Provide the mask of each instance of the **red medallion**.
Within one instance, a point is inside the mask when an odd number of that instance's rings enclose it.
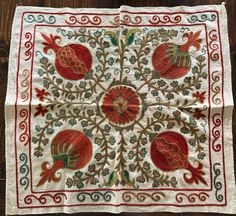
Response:
[[[135,120],[139,112],[140,107],[139,109],[140,102],[139,98],[135,91],[131,88],[127,86],[117,86],[112,88],[104,95],[102,103],[102,110],[106,117],[113,123],[121,125],[129,123]]]

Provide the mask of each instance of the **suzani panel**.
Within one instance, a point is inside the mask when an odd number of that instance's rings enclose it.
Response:
[[[159,212],[163,211],[182,212],[207,212],[236,213],[232,139],[232,114],[233,104],[231,84],[231,72],[226,11],[224,5],[164,8],[134,8],[122,5],[119,9],[88,9],[17,7],[13,23],[6,105],[6,154],[7,188],[6,208],[7,214],[17,214],[95,212]]]

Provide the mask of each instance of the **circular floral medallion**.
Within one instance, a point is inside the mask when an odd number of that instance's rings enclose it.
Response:
[[[120,85],[122,86],[116,86],[110,89],[109,91],[104,94],[102,101],[102,108],[101,106],[102,111],[109,120],[113,123],[120,125],[124,125],[130,123],[135,120],[138,116],[140,112],[140,101],[139,97],[133,88],[126,86]]]

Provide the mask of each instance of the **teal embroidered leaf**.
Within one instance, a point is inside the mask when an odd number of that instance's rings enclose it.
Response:
[[[104,34],[107,35],[111,38],[110,39],[112,44],[116,46],[118,46],[119,41],[117,33],[111,31],[108,31]]]

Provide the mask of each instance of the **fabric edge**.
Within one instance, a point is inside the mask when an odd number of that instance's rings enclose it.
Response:
[[[227,155],[225,162],[227,185],[227,202],[228,200],[227,209],[227,213],[232,214],[236,214],[236,203],[235,180],[235,174],[234,159],[235,155],[233,149],[233,127],[232,123],[234,103],[233,101],[232,84],[232,73],[231,62],[230,58],[224,58],[224,69],[225,73],[224,80],[225,86],[224,84],[225,89],[224,94],[225,101],[224,114],[225,118],[224,127],[224,140],[228,140],[228,142],[224,143],[225,149],[224,155]],[[222,45],[222,52],[230,54],[229,40],[228,29],[227,12],[224,4],[222,7],[222,14],[223,19],[221,21],[221,36],[224,32],[225,39],[223,41],[221,37]]]
[[[8,122],[7,119],[11,119],[11,116],[15,116],[15,112],[14,107],[15,98],[12,98],[11,95],[15,95],[15,85],[11,84],[15,82],[15,80],[11,80],[9,79],[10,75],[15,73],[17,69],[17,58],[16,60],[17,53],[17,49],[19,45],[19,41],[13,40],[12,37],[19,34],[18,27],[19,29],[19,23],[20,21],[16,18],[20,16],[19,15],[18,7],[16,7],[13,20],[11,35],[10,51],[9,55],[8,70],[8,75],[7,88],[6,97],[4,105],[5,119],[5,149],[6,167],[6,171],[8,167],[13,167],[14,173],[14,175],[10,172],[6,172],[6,183],[5,187],[6,189],[5,193],[6,197],[5,208],[5,214],[7,215],[11,215],[17,213],[16,208],[12,209],[12,207],[10,206],[16,206],[17,201],[15,200],[10,199],[9,195],[9,191],[11,191],[11,193],[16,193],[15,188],[15,178],[12,179],[12,176],[16,176],[15,175],[15,168],[11,162],[10,160],[11,156],[8,154],[14,154],[14,146],[13,142],[14,136],[14,129],[13,124],[12,122]],[[12,205],[12,203],[13,201],[15,205]],[[10,201],[11,205],[9,205]],[[7,102],[9,101],[10,103]],[[13,135],[8,135],[11,134]]]
[[[52,11],[52,12],[56,9],[60,12],[61,11],[69,10],[66,12],[74,12],[72,11],[78,12],[78,8],[80,13],[81,12],[85,11],[88,12],[101,12],[105,11],[108,12],[110,11],[111,12],[123,10],[127,10],[130,12],[137,12],[137,9],[141,10],[144,9],[148,11],[157,11],[157,7],[158,9],[158,11],[165,10],[167,10],[171,12],[177,12],[181,10],[188,11],[199,9],[209,9],[209,7],[212,9],[220,9],[222,6],[222,4],[212,4],[210,5],[204,5],[190,6],[186,6],[182,5],[171,7],[162,6],[154,7],[135,7],[127,5],[120,5],[120,7],[114,8],[79,8],[59,7],[55,7],[55,8],[49,7],[26,6],[17,6],[18,10],[24,10],[29,9],[33,11],[38,11],[38,10],[42,11],[43,10],[48,11]]]

